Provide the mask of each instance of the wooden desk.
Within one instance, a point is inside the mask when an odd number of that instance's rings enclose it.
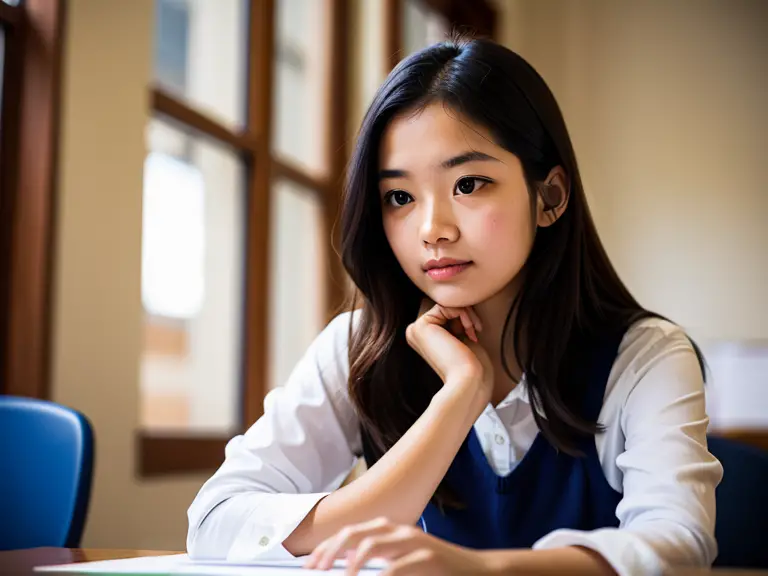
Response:
[[[25,576],[36,574],[33,570],[35,566],[52,565],[92,561],[173,554],[177,554],[180,552],[139,550],[101,549],[36,548],[28,550],[5,552],[0,552],[0,574],[4,575]],[[724,570],[683,570],[676,572],[674,576],[705,576],[709,575],[722,576],[768,576],[768,571],[754,571]]]
[[[0,550],[0,575],[17,575],[22,576],[43,573],[35,573],[33,569],[37,566],[53,565],[137,557],[173,554],[179,552],[139,550],[100,549],[37,548],[33,549],[5,552]]]

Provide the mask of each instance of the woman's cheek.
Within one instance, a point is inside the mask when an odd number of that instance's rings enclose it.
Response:
[[[479,214],[474,226],[473,243],[475,248],[485,251],[489,250],[504,258],[509,258],[512,254],[519,251],[526,252],[530,249],[532,242],[530,223],[523,218],[517,218],[515,214],[511,214],[507,212],[498,210],[490,210],[485,213]]]
[[[499,245],[498,243],[503,240],[501,237],[509,233],[505,229],[503,216],[497,212],[488,210],[490,211],[480,214],[477,220],[474,224],[474,237],[481,247]]]
[[[404,221],[393,221],[384,223],[385,234],[396,259],[403,270],[410,279],[418,286],[424,281],[424,275],[422,271],[422,255],[420,249],[418,230],[414,228]]]

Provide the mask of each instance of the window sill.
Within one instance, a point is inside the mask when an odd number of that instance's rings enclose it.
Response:
[[[213,473],[224,461],[224,448],[232,435],[223,436],[198,436],[190,434],[139,431],[136,436],[137,462],[137,473],[140,478],[153,478],[200,473]],[[720,436],[755,446],[768,451],[768,431],[764,429],[716,429],[709,432],[714,435]]]
[[[136,453],[136,471],[139,478],[152,478],[199,473],[212,473],[224,462],[224,451],[226,444],[234,434],[222,435],[196,435],[191,433],[169,432],[154,432],[141,430],[136,433],[135,443]]]

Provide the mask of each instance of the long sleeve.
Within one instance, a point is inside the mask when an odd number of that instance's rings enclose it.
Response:
[[[718,552],[714,535],[715,511],[715,489],[722,477],[722,466],[707,450],[706,433],[708,424],[702,375],[693,349],[681,330],[676,329],[654,341],[630,366],[632,387],[621,410],[619,421],[625,442],[623,450],[614,460],[621,473],[623,497],[616,511],[620,524],[619,529],[602,529],[590,532],[558,530],[536,542],[535,548],[542,549],[566,546],[582,546],[599,552],[620,575],[660,574],[675,566],[710,566]]]
[[[347,313],[339,316],[320,334],[293,371],[287,383],[267,395],[264,414],[245,434],[233,438],[226,447],[225,460],[220,468],[203,486],[188,511],[189,525],[186,549],[192,558],[223,559],[283,558],[291,556],[281,544],[320,499],[339,486],[352,468],[361,449],[357,416],[345,390],[348,375],[347,338],[351,314]]]

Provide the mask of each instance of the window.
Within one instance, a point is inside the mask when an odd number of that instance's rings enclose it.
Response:
[[[240,425],[241,364],[244,268],[245,169],[241,158],[228,147],[213,140],[182,131],[165,121],[157,119],[147,129],[148,152],[144,167],[142,272],[142,299],[145,311],[144,352],[141,364],[142,427],[153,430],[171,430],[232,434]]]
[[[155,37],[154,56],[155,76],[157,80],[163,87],[172,92],[183,95],[187,92],[187,74],[189,43],[189,20],[190,12],[188,3],[184,0],[156,0],[155,5]]]
[[[402,42],[405,53],[410,54],[437,42],[444,41],[450,32],[450,26],[445,16],[420,0],[405,0],[403,10],[403,33]]]
[[[47,398],[49,353],[49,301],[47,289],[50,285],[52,213],[56,162],[56,138],[58,122],[58,93],[62,47],[62,2],[58,0],[2,0],[0,4],[0,103],[0,273],[0,364],[0,393]]]
[[[210,469],[222,462],[224,442],[260,417],[265,392],[281,384],[340,301],[343,274],[329,242],[338,205],[344,157],[346,77],[345,50],[346,2],[342,0],[155,0],[154,86],[150,87],[154,117],[148,128],[143,192],[142,297],[144,308],[144,350],[141,361],[140,472],[146,475]]]
[[[268,379],[270,389],[282,385],[323,325],[327,315],[325,269],[332,253],[329,242],[333,215],[324,211],[325,199],[329,194],[338,197],[340,190],[329,191],[329,177],[334,169],[329,160],[334,146],[329,138],[330,100],[346,88],[330,84],[330,43],[332,5],[328,0],[278,0],[276,7],[274,51],[274,83],[272,91],[272,108],[275,118],[271,146],[275,158],[284,169],[273,176],[272,187],[270,274],[269,358]],[[301,178],[296,178],[292,171],[300,172]]]
[[[269,387],[273,388],[283,384],[325,322],[326,316],[326,287],[323,281],[327,261],[329,257],[327,228],[324,224],[323,203],[318,193],[286,178],[280,178],[273,181],[272,226],[270,269],[271,287],[270,298],[270,363]]]
[[[193,109],[204,114],[231,131],[240,131],[245,127],[246,115],[248,44],[248,28],[249,0],[155,0],[155,14],[154,75],[157,87]]]
[[[329,72],[329,21],[330,6],[328,0],[279,0],[276,4],[276,17],[274,57],[275,72],[273,94],[273,107],[275,122],[272,138],[272,147],[275,154],[280,160],[300,168],[312,175],[322,177],[328,174],[327,144],[329,91],[325,86]]]
[[[496,24],[496,13],[489,0],[385,0],[385,12],[383,20],[385,29],[386,55],[385,70],[389,71],[405,56],[434,43],[446,39],[448,34],[454,31],[465,31],[493,38]]]

